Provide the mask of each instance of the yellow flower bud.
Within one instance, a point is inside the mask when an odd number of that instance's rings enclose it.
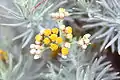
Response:
[[[65,12],[65,9],[63,8],[59,8],[59,12],[62,13],[60,12]]]
[[[61,49],[61,51],[63,56],[65,56],[69,53],[69,49],[64,47]]]
[[[50,39],[49,38],[45,38],[43,41],[45,45],[46,43],[46,45],[50,43]]]
[[[39,34],[38,33],[35,37],[35,40],[39,42],[40,42],[41,39],[42,41],[42,36]]]
[[[4,51],[0,49],[0,54],[4,52]]]
[[[52,31],[53,34],[58,34],[58,28],[53,28]]]
[[[57,39],[57,35],[55,34],[51,34],[50,38],[53,42],[54,41]]]
[[[68,34],[72,33],[72,28],[68,26],[67,28],[66,26],[65,32]]]
[[[49,29],[45,29],[43,33],[44,33],[45,36],[49,36],[51,34],[51,30]]]
[[[50,48],[52,51],[56,51],[58,49],[58,45],[53,43],[50,44]]]
[[[7,61],[8,60],[8,56],[7,52],[4,51],[0,49],[0,60],[4,60]]]
[[[57,43],[59,44],[63,42],[63,39],[60,37],[59,36],[56,40],[56,44]]]

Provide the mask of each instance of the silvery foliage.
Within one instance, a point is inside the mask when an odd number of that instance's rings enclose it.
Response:
[[[109,47],[110,45],[112,49],[112,52],[114,52],[116,48],[115,45],[116,40],[117,42],[117,48],[119,55],[120,53],[120,39],[119,24],[120,24],[119,21],[119,14],[120,6],[118,5],[120,2],[119,0],[111,0],[111,2],[110,2],[107,0],[99,0],[101,1],[97,1],[97,2],[101,7],[102,8],[100,12],[95,14],[96,15],[92,16],[98,19],[99,19],[105,23],[105,24],[100,25],[102,26],[102,30],[104,27],[104,30],[100,32],[99,33],[97,37],[96,37],[97,39],[101,38],[105,38],[104,42],[101,48],[101,49],[105,47],[105,49]]]
[[[18,60],[16,59],[15,58],[10,52],[9,55],[9,61],[6,63],[2,63],[4,62],[0,61],[0,80],[42,80],[38,78],[40,78],[39,74],[42,69],[42,68],[45,64],[45,60],[41,60],[41,62],[39,59],[39,62],[34,61],[32,57],[33,56],[27,55],[29,54],[25,55],[20,55]]]
[[[101,47],[100,51],[102,51],[102,50],[107,48],[111,46],[112,52],[113,52],[117,49],[118,51],[119,54],[120,52],[120,41],[119,37],[120,39],[119,24],[120,24],[119,19],[120,11],[119,13],[120,7],[119,5],[120,1],[118,0],[110,0],[112,1],[106,0],[77,0],[76,3],[77,7],[76,7],[72,10],[76,11],[74,10],[75,8],[77,12],[80,17],[83,16],[79,19],[87,22],[91,24],[87,24],[82,27],[88,29],[91,28],[98,29],[98,31],[94,33],[94,34],[91,38],[91,40],[96,39],[100,39],[104,40],[104,41]],[[117,43],[117,47],[116,49],[115,44],[116,43]],[[87,17],[83,17],[84,16],[82,15],[87,15]]]
[[[38,33],[41,29],[48,27],[52,27],[56,26],[56,24],[50,17],[50,13],[51,13],[56,10],[62,5],[68,2],[67,1],[67,0],[62,1],[60,0],[13,0],[14,7],[11,9],[8,8],[2,5],[0,5],[0,9],[3,11],[6,11],[6,13],[1,12],[0,16],[6,21],[4,21],[0,23],[1,26],[16,27],[21,31],[22,31],[22,33],[14,38],[13,37],[13,41],[18,39],[22,38],[22,48],[24,48],[30,41],[34,35],[34,33]],[[38,7],[35,9],[34,11],[34,7]]]
[[[9,59],[7,64],[0,62],[0,79],[3,80],[111,80],[118,79],[120,78],[118,75],[119,73],[114,71],[110,62],[110,61],[105,60],[106,58],[105,56],[97,57],[97,53],[95,53],[89,49],[91,47],[89,47],[87,51],[79,49],[81,48],[77,46],[79,45],[73,44],[71,46],[70,52],[67,58],[68,59],[63,59],[59,56],[58,55],[57,60],[55,59],[51,59],[47,56],[51,53],[49,52],[51,51],[47,50],[42,54],[44,54],[41,59],[37,60],[33,60],[33,56],[30,56],[30,54],[21,54],[23,53],[21,50],[21,53],[18,58],[18,59],[15,58],[13,54],[9,53]],[[12,52],[9,50],[8,48],[8,52]]]
[[[120,73],[112,71],[114,70],[111,65],[110,61],[106,61],[105,59],[107,58],[104,56],[98,57],[97,58],[95,54],[90,54],[92,53],[86,54],[85,51],[81,51],[76,45],[73,45],[72,49],[71,47],[70,53],[67,59],[58,59],[60,60],[55,63],[59,63],[61,64],[57,65],[54,63],[52,63],[56,61],[48,61],[47,64],[48,69],[47,72],[44,72],[40,73],[40,77],[41,79],[39,80],[110,80],[119,79],[120,77],[117,75]],[[90,56],[90,55],[92,55],[91,59]]]
[[[60,59],[59,57],[59,61],[56,61],[56,62],[48,60],[49,61],[43,60],[37,61],[33,60],[33,58],[27,54],[27,56],[20,54],[19,59],[18,61],[13,58],[12,54],[9,54],[10,59],[8,63],[9,65],[9,67],[5,67],[4,64],[0,66],[4,67],[0,69],[1,71],[0,70],[1,77],[0,75],[1,80],[112,80],[120,77],[116,75],[119,73],[114,72],[109,61],[105,61],[105,57],[103,56],[102,56],[99,58],[93,58],[91,61],[91,57],[93,57],[93,54],[91,53],[87,53],[78,49],[77,50],[77,46],[74,45],[71,49],[68,59]],[[27,16],[27,18],[26,18],[22,16],[23,14],[18,4],[16,6],[19,10],[21,12],[15,11],[14,11],[3,6],[1,6],[1,8],[8,11],[8,14],[6,15],[2,14],[0,15],[6,19],[11,19],[15,21],[17,21],[12,24],[6,24],[0,23],[0,25],[13,27],[17,27],[17,26],[21,28],[24,27],[29,26],[31,25],[31,27],[28,27],[26,32],[18,36],[13,39],[15,40],[23,37],[22,44],[27,45],[30,39],[29,35],[33,33],[30,31],[37,31],[35,30],[39,28],[35,28],[40,26],[44,27],[40,24],[39,23],[36,27],[36,20],[34,25],[33,23],[34,21],[30,24],[32,22],[29,22],[28,15],[25,15],[27,12],[26,10],[24,15],[25,16]],[[43,7],[48,7],[44,9],[43,10],[42,12],[48,8],[49,10],[47,10],[52,12],[51,10],[56,8],[57,0],[55,4],[50,10],[49,7],[51,8],[49,4],[49,6],[44,6],[40,5]],[[81,19],[86,20],[92,22],[92,20],[94,21],[98,21],[96,20],[91,18],[91,20],[84,18]],[[38,23],[40,21],[44,22],[44,20],[42,16],[41,19],[38,19]],[[89,9],[87,8],[89,3],[87,3],[85,8],[86,8],[87,11]],[[57,5],[58,7],[61,5],[64,4],[64,0],[60,5]],[[47,15],[47,12],[45,12],[45,14],[43,16]],[[47,61],[47,65],[45,65],[46,63]],[[45,5],[46,3],[42,4]],[[19,3],[19,1],[16,2]],[[21,9],[24,10],[24,8]],[[92,14],[88,15],[91,16],[91,15]],[[18,22],[18,24],[15,23]],[[90,11],[86,12],[87,13]],[[92,13],[91,10],[90,12]],[[17,14],[15,13],[18,12]],[[20,0],[22,1],[24,0]],[[54,0],[53,2],[55,2]],[[46,59],[45,57],[44,59]],[[1,62],[0,64],[2,64]],[[77,8],[76,9],[77,11]],[[42,69],[43,68],[45,69]],[[44,71],[41,71],[42,70]]]

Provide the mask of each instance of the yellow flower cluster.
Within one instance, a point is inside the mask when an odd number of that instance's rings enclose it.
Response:
[[[52,13],[51,16],[53,19],[58,19],[56,20],[61,19],[59,20],[64,19],[64,17],[69,16],[69,13],[63,8],[59,8],[59,11],[55,13]]]
[[[65,17],[69,15],[69,13],[63,8],[59,8],[59,11],[55,13],[53,13],[52,12],[51,17],[57,20],[62,20],[60,21],[58,21],[59,29],[58,28],[46,29],[42,31],[38,34],[35,37],[35,44],[31,44],[30,47],[31,48],[30,53],[34,55],[34,59],[39,59],[42,55],[43,51],[49,48],[52,52],[52,54],[49,54],[53,57],[59,56],[57,55],[59,54],[62,58],[66,58],[69,53],[69,50],[71,46],[71,43],[75,42],[73,41],[72,28],[73,27],[68,26],[66,27],[65,25],[61,25],[61,23],[59,22],[62,22],[64,18]],[[89,44],[90,44],[90,39],[89,41],[90,34],[87,34],[82,37],[84,38],[80,38],[79,41],[75,41],[76,44],[76,42],[83,48],[81,49],[86,49]]]
[[[8,60],[8,56],[7,52],[6,52],[1,49],[0,50],[0,60],[7,62],[6,61]]]
[[[46,29],[42,32],[44,33],[40,33],[35,36],[35,44],[31,44],[30,47],[31,48],[30,53],[34,55],[34,59],[39,59],[42,55],[43,50],[47,49],[47,48],[51,49],[52,52],[62,53],[61,54],[63,57],[68,55],[70,46],[70,44],[68,40],[66,42],[66,38],[67,40],[69,36],[69,39],[73,37],[71,37],[72,33],[72,28],[69,26],[64,29],[66,30],[57,29],[59,28]],[[66,36],[64,36],[60,35],[62,34]],[[59,49],[61,50],[58,50]]]

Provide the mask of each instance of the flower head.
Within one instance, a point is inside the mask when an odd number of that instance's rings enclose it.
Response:
[[[90,34],[85,34],[82,39],[81,37],[78,41],[79,46],[80,45],[82,49],[86,49],[89,44],[91,44],[90,41],[89,37],[92,36]]]
[[[31,54],[35,54],[36,53],[36,49],[31,49],[30,52]]]
[[[67,48],[70,48],[71,44],[69,42],[65,42],[64,46]]]
[[[40,42],[41,39],[42,41],[42,36],[39,34],[38,33],[35,37],[35,40],[39,42]]]
[[[68,26],[69,27],[66,27],[65,31],[67,34],[71,34],[72,32],[72,28]]]
[[[64,56],[68,55],[69,51],[69,49],[64,47],[61,49],[61,51],[63,56]]]
[[[57,35],[55,34],[51,34],[50,38],[53,42],[54,41],[57,39]]]
[[[45,36],[49,36],[51,34],[51,30],[49,29],[45,29],[43,33],[44,33]]]
[[[90,38],[91,35],[90,34],[86,34],[82,37],[85,38]]]
[[[8,60],[8,56],[7,52],[4,51],[0,49],[0,60],[7,61]]]
[[[31,44],[30,47],[31,48],[35,48],[35,44]]]
[[[57,20],[63,20],[65,18],[63,17],[69,16],[69,13],[63,8],[59,8],[59,11],[55,13],[53,13],[52,12],[51,17]]]
[[[50,43],[50,39],[48,38],[46,38],[43,40],[44,44],[48,45]]]
[[[58,49],[58,45],[53,43],[50,44],[50,48],[52,51],[56,51]]]
[[[53,34],[58,34],[58,28],[53,28],[52,31]]]
[[[60,37],[59,36],[56,40],[56,44],[57,43],[59,44],[63,42],[63,39]]]
[[[84,45],[84,40],[83,39],[79,39],[78,44],[80,45]]]
[[[63,8],[59,8],[59,12],[65,12],[65,9]]]

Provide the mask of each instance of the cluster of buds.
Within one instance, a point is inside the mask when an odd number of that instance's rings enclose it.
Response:
[[[6,52],[1,49],[0,50],[0,60],[7,62],[6,61],[8,60],[8,56],[7,52]]]
[[[60,28],[64,37],[66,37],[68,39],[72,39],[73,35],[72,34],[72,28],[70,26],[66,27],[64,26],[66,25],[61,25]]]
[[[91,44],[90,41],[90,39],[89,39],[91,35],[89,34],[85,34],[82,39],[81,37],[78,42],[78,43],[81,47],[82,49],[86,49],[89,44]]]
[[[69,26],[63,29],[54,28],[50,29],[46,29],[44,30],[40,33],[35,36],[35,44],[31,44],[30,47],[31,48],[30,53],[34,55],[34,59],[39,59],[41,57],[44,50],[49,48],[52,52],[55,52],[61,53],[61,56],[64,58],[68,55],[70,46],[70,44],[69,40],[73,38],[71,37],[72,35],[72,28]],[[60,51],[58,52],[58,49],[60,49]]]
[[[43,48],[44,50],[43,46],[40,46],[37,41],[36,44],[31,44],[30,47],[31,48],[30,53],[33,54],[34,54],[34,59],[39,59],[41,56]]]
[[[69,13],[63,8],[59,8],[59,11],[55,13],[52,13],[51,16],[52,18],[57,20],[59,19],[61,19],[59,20],[64,19],[64,17],[69,16]]]

